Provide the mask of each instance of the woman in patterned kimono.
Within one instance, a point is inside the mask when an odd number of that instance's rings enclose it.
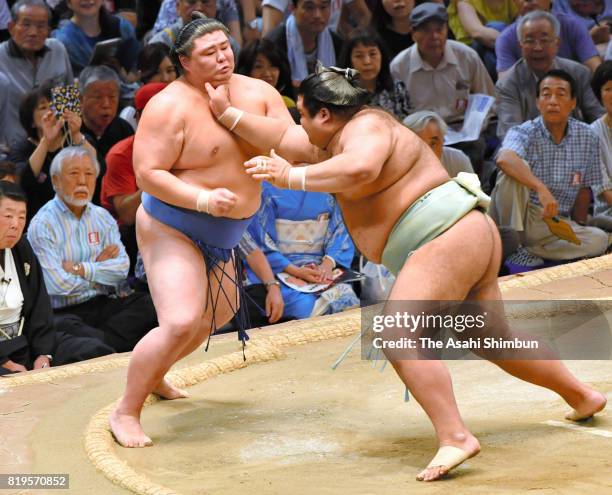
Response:
[[[290,276],[287,281],[293,285],[305,285],[311,283],[321,283],[331,279],[333,269],[337,267],[350,268],[354,253],[354,246],[345,227],[338,205],[331,195],[324,193],[282,190],[264,182],[261,207],[248,230],[265,254],[275,275],[283,272]],[[282,283],[281,290],[285,304],[283,317],[300,319],[328,313],[334,313],[359,304],[359,300],[349,284],[337,284],[321,293],[302,292]],[[250,283],[262,283],[251,269],[247,265],[247,275]]]

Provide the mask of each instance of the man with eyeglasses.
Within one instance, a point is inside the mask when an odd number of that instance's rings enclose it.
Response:
[[[576,98],[577,104],[572,116],[577,119],[590,123],[603,115],[604,109],[597,100],[590,86],[591,71],[582,64],[558,56],[560,23],[552,14],[542,11],[535,11],[529,13],[520,19],[517,25],[517,32],[521,46],[522,58],[512,66],[503,79],[497,81],[496,87],[498,122],[497,134],[502,140],[511,127],[536,118],[539,114],[536,104],[536,83],[544,74],[553,69],[560,69],[569,73],[576,82]]]
[[[66,48],[57,40],[48,38],[50,30],[50,12],[44,0],[20,0],[11,7],[11,20],[8,27],[11,38],[0,44],[0,71],[9,80],[7,101],[8,105],[7,118],[2,124],[9,145],[15,141],[25,141],[27,136],[19,121],[19,103],[26,93],[47,80],[52,80],[59,85],[73,83],[73,74]]]
[[[410,113],[423,110],[433,110],[455,131],[462,126],[471,94],[484,94],[494,96],[494,84],[477,52],[465,44],[452,40],[448,40],[448,14],[444,5],[432,2],[425,2],[414,8],[410,15],[414,45],[400,52],[391,62],[390,69],[393,78],[404,83],[411,104]],[[484,159],[486,150],[486,134],[494,133],[494,129],[488,130],[488,122],[477,140],[454,143],[453,147],[460,149],[469,157],[476,173],[486,178]],[[494,114],[491,110],[489,118]]]
[[[558,56],[582,63],[593,72],[601,63],[601,57],[586,27],[572,15],[557,12],[553,14],[560,23],[559,45]],[[521,17],[538,10],[550,12],[552,0],[514,0],[519,10],[519,18],[501,33],[496,43],[497,69],[499,78],[503,78],[505,73],[521,58],[521,49],[516,28]]]

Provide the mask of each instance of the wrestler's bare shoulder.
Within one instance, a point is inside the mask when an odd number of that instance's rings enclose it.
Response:
[[[229,82],[230,90],[234,89],[245,90],[249,90],[267,93],[274,89],[271,85],[260,79],[255,78],[247,76],[240,74],[234,73],[231,77]]]
[[[391,126],[398,121],[390,114],[382,109],[366,106],[352,117],[349,123],[354,125],[358,123],[362,125],[368,124],[373,125]]]
[[[167,124],[182,121],[188,115],[193,114],[194,106],[198,104],[198,99],[203,104],[207,104],[203,94],[189,84],[179,79],[177,79],[151,98],[144,109],[142,117],[145,121],[157,122],[161,119]]]
[[[349,135],[358,134],[362,132],[370,133],[374,131],[383,132],[391,132],[395,126],[399,124],[393,116],[383,110],[371,107],[367,107],[355,114],[345,126],[343,134]]]
[[[384,111],[375,108],[367,107],[355,114],[347,123],[342,130],[338,140],[329,148],[332,156],[345,151],[349,148],[360,148],[365,145],[374,143],[381,144],[385,146],[392,146],[395,140],[394,123],[398,123],[393,117]],[[371,140],[372,136],[376,136],[376,140]]]
[[[262,80],[239,74],[233,74],[229,82],[229,88],[233,104],[234,103],[240,108],[240,103],[251,102],[260,102],[267,101],[271,98],[281,98],[278,92],[273,86]]]

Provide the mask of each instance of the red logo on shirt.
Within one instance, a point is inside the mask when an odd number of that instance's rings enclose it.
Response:
[[[95,231],[97,232],[92,232],[88,233],[88,240],[91,245],[96,245],[100,244],[100,237],[99,232]]]
[[[571,185],[573,186],[577,186],[581,185],[582,181],[582,176],[581,172],[577,171],[578,172],[573,172],[572,176]]]

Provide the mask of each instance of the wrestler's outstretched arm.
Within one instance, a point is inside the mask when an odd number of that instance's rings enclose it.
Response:
[[[228,87],[221,85],[214,88],[207,82],[205,86],[209,96],[211,110],[218,119],[225,114],[225,118],[232,120],[230,128],[235,117],[241,116],[231,131],[261,152],[266,153],[274,149],[293,162],[315,163],[328,156],[310,142],[306,133],[302,127],[285,118],[280,118],[279,112],[273,111],[279,103],[286,109],[283,113],[288,115],[285,105],[277,91],[268,84],[269,88],[262,87],[263,95],[267,105],[267,116],[258,115],[243,111],[231,106]]]
[[[165,202],[184,208],[205,210],[214,215],[221,216],[231,211],[237,200],[236,195],[227,189],[220,188],[208,191],[204,189],[187,183],[173,175],[170,171],[178,159],[184,143],[184,117],[186,110],[179,105],[168,95],[161,93],[151,99],[145,109],[139,122],[134,143],[133,164],[137,182],[140,189]],[[211,194],[202,196],[203,191]],[[198,209],[198,200],[202,203]],[[208,200],[203,202],[202,197]]]
[[[293,167],[272,149],[270,156],[255,157],[244,163],[247,173],[257,180],[266,180],[278,187],[319,192],[338,193],[373,182],[380,174],[382,167],[393,151],[393,134],[388,122],[375,115],[363,115],[349,122],[345,127],[337,146],[339,151],[335,152],[333,157],[315,164],[304,167]]]

